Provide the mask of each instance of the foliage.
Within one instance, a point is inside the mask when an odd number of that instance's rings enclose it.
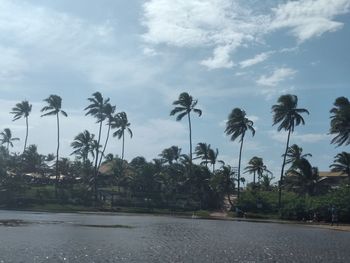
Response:
[[[344,144],[349,146],[350,142],[350,103],[347,97],[339,97],[335,100],[334,105],[334,106],[330,111],[331,115],[330,130],[330,134],[336,135],[335,136],[331,141],[332,144],[336,144],[338,147]]]

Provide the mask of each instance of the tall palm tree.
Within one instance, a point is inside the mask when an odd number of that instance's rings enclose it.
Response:
[[[296,95],[287,94],[280,96],[278,100],[278,104],[272,105],[272,112],[274,113],[273,118],[273,125],[280,123],[277,129],[279,131],[283,130],[288,131],[288,135],[287,140],[285,152],[283,156],[283,160],[279,184],[279,208],[281,208],[281,204],[282,186],[283,181],[284,169],[286,161],[287,153],[289,147],[290,135],[294,130],[295,126],[302,124],[306,124],[301,114],[305,113],[309,114],[308,110],[301,108],[297,108],[298,104],[298,99]]]
[[[350,180],[350,153],[345,152],[341,152],[334,157],[334,163],[331,165],[329,166],[333,169],[330,169],[334,172],[340,172],[343,174],[349,175],[348,176]]]
[[[88,130],[84,130],[84,131],[80,133],[76,136],[75,135],[74,140],[71,144],[71,146],[74,150],[71,154],[79,155],[77,156],[83,159],[83,164],[85,164],[88,158],[88,155],[91,154],[94,156],[93,142],[94,138],[94,134],[91,134]]]
[[[32,109],[32,105],[27,101],[26,100],[19,103],[17,103],[15,107],[12,108],[12,110],[11,114],[14,114],[13,121],[15,121],[23,117],[25,118],[26,124],[26,134],[24,146],[23,151],[23,153],[26,148],[28,136],[28,117]]]
[[[335,108],[334,106],[330,111],[331,115],[330,132],[330,134],[334,134],[335,136],[331,141],[332,144],[337,144],[337,146],[340,146],[344,144],[346,145],[350,144],[350,103],[347,97],[339,97],[335,100],[334,104]]]
[[[238,189],[237,196],[239,199],[240,195],[240,182],[241,182],[240,178],[241,158],[244,138],[247,130],[251,131],[253,137],[255,134],[255,130],[253,127],[253,121],[249,120],[246,116],[246,114],[244,110],[238,108],[234,108],[228,117],[228,119],[226,123],[226,127],[225,132],[227,135],[231,136],[231,140],[234,141],[238,138],[240,138],[239,140],[241,144],[240,147],[239,157],[238,174]]]
[[[97,182],[99,154],[100,150],[99,151],[100,146],[102,127],[103,122],[106,118],[106,108],[109,103],[110,99],[109,98],[105,99],[103,97],[101,93],[100,92],[96,92],[92,94],[92,97],[88,98],[88,101],[92,103],[85,108],[83,109],[87,111],[85,115],[90,115],[97,119],[97,123],[99,123],[99,129],[97,143],[96,152],[94,170],[94,175],[93,179],[94,187],[95,200],[97,200]]]
[[[12,133],[10,129],[9,128],[5,128],[0,134],[0,136],[2,136],[1,140],[0,138],[1,144],[6,144],[6,148],[8,152],[9,150],[9,146],[13,147],[13,142],[19,140],[19,138],[15,137],[13,139],[12,134]]]
[[[40,112],[47,112],[43,114],[42,113],[41,117],[45,116],[56,115],[57,129],[57,140],[56,161],[56,175],[55,194],[57,198],[57,189],[59,178],[59,166],[58,168],[59,158],[60,138],[60,132],[59,117],[59,113],[66,117],[68,116],[66,112],[61,109],[62,103],[62,99],[60,96],[56,95],[51,95],[47,98],[43,100],[49,105],[43,107]]]
[[[108,128],[105,143],[103,149],[101,153],[101,156],[99,162],[98,167],[101,165],[102,159],[104,156],[104,155],[107,145],[109,138],[110,131],[111,129],[111,125],[113,121],[115,109],[116,109],[116,106],[113,106],[109,103],[107,103],[105,107],[105,113],[104,111],[107,121]]]
[[[122,137],[122,155],[121,157],[123,163],[124,157],[125,137],[125,131],[127,131],[132,139],[133,134],[131,129],[129,128],[131,124],[128,121],[127,115],[125,112],[121,112],[119,113],[118,113],[114,121],[112,122],[111,127],[114,128],[118,128],[118,130],[113,133],[113,137],[118,137],[118,139],[121,139]]]
[[[225,162],[221,160],[218,160],[218,156],[219,152],[217,148],[216,148],[215,152],[214,150],[210,148],[208,152],[208,156],[209,162],[212,166],[212,171],[214,174],[215,168],[215,164],[218,162],[222,164],[223,166],[225,163]]]
[[[189,131],[190,151],[190,172],[191,174],[192,158],[192,138],[191,117],[191,111],[195,112],[196,113],[200,116],[202,115],[202,111],[199,109],[195,108],[198,102],[199,101],[195,99],[186,92],[182,92],[179,96],[178,100],[174,101],[173,105],[177,106],[170,112],[171,117],[172,116],[177,114],[176,120],[178,121],[182,120],[183,117],[187,115],[188,119]]]
[[[249,172],[247,173],[253,174],[253,184],[255,188],[256,182],[256,173],[258,176],[258,182],[261,179],[265,171],[265,173],[273,174],[267,169],[266,165],[264,165],[263,159],[256,156],[255,156],[250,159],[250,160],[247,167],[245,167],[245,173]]]
[[[195,149],[195,154],[198,156],[194,159],[201,158],[203,161],[200,163],[206,165],[206,168],[208,168],[209,156],[210,144],[204,143],[198,143]]]

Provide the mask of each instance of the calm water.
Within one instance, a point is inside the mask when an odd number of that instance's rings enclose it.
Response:
[[[58,213],[60,214],[0,211],[0,220],[11,219],[23,220],[30,223],[17,226],[8,226],[0,225],[0,262],[241,262],[245,263],[266,262],[350,262],[350,233],[292,225],[188,219],[159,216],[79,214]],[[127,225],[133,228],[103,228],[98,225],[110,226],[117,225]]]

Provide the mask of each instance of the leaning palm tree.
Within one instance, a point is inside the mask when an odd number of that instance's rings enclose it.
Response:
[[[57,140],[56,161],[56,175],[55,194],[57,198],[57,190],[59,178],[59,166],[58,168],[59,158],[60,138],[60,132],[59,117],[59,113],[66,117],[68,116],[66,112],[62,110],[61,109],[62,103],[62,99],[60,96],[56,95],[51,95],[47,98],[43,100],[49,105],[43,107],[40,112],[47,112],[43,114],[40,117],[52,115],[56,115],[57,129]]]
[[[342,174],[346,174],[349,178],[350,180],[350,153],[345,152],[341,152],[334,157],[334,163],[331,165],[330,166],[332,171],[335,172],[339,172]]]
[[[0,134],[1,138],[0,141],[2,145],[5,144],[6,144],[6,148],[8,152],[10,146],[13,147],[13,142],[19,140],[19,138],[14,137],[13,139],[12,134],[12,133],[10,129],[9,128],[5,128]]]
[[[227,135],[231,136],[231,140],[234,141],[238,138],[240,138],[239,140],[241,144],[240,147],[239,157],[238,174],[238,187],[237,196],[239,199],[240,195],[240,182],[241,182],[240,178],[241,158],[244,138],[247,130],[251,131],[253,137],[255,134],[255,130],[253,127],[253,121],[249,120],[246,116],[246,115],[245,111],[238,108],[234,108],[228,117],[228,119],[226,123],[226,127],[225,132]]]
[[[133,134],[130,128],[129,128],[131,124],[128,121],[127,114],[124,112],[119,112],[111,125],[112,128],[118,128],[118,130],[113,133],[113,137],[118,137],[118,139],[121,139],[122,137],[122,153],[121,158],[123,163],[124,157],[125,137],[125,131],[127,131],[132,139]]]
[[[192,158],[192,138],[191,117],[191,111],[195,112],[196,113],[200,116],[202,115],[202,111],[199,109],[195,108],[198,102],[198,100],[192,98],[187,92],[182,92],[179,96],[178,100],[174,101],[173,104],[177,106],[170,112],[171,117],[172,116],[177,114],[176,120],[178,121],[182,120],[183,117],[187,115],[188,119],[189,131],[190,151],[190,172],[191,174]]]
[[[211,148],[210,149],[210,144],[204,143],[198,143],[195,149],[195,154],[198,156],[195,159],[201,158],[203,161],[200,163],[201,165],[204,164],[206,165],[206,168],[208,168],[209,156],[209,152]]]
[[[25,118],[26,124],[26,135],[24,144],[23,153],[26,148],[28,136],[28,117],[31,111],[32,107],[32,106],[29,102],[25,100],[20,103],[17,103],[15,107],[12,108],[12,110],[11,114],[14,114],[13,121],[15,121],[23,117]]]
[[[94,134],[92,134],[87,130],[85,130],[74,137],[74,141],[71,143],[71,147],[75,150],[70,155],[74,154],[76,155],[83,160],[83,164],[85,164],[88,159],[88,155],[91,154],[94,156],[93,147]]]
[[[97,186],[98,164],[99,158],[100,149],[99,151],[100,146],[102,127],[103,122],[106,118],[106,113],[105,115],[106,108],[109,103],[110,98],[104,99],[100,92],[96,92],[92,94],[92,97],[88,98],[88,101],[92,103],[85,108],[83,109],[87,111],[85,115],[90,115],[96,118],[97,119],[97,123],[99,123],[99,129],[97,143],[98,144],[95,148],[96,152],[94,168],[94,175],[93,179],[94,187],[95,200],[97,200]]]
[[[245,167],[245,173],[248,173],[253,174],[253,184],[255,188],[256,182],[256,175],[258,175],[258,182],[260,182],[260,181],[265,171],[265,173],[272,174],[267,168],[266,165],[264,165],[263,159],[256,156],[255,156],[250,159],[250,160],[247,167]]]
[[[279,195],[278,200],[279,204],[279,208],[281,208],[281,204],[282,186],[283,181],[284,169],[286,161],[287,153],[289,147],[290,135],[294,131],[295,126],[302,124],[306,124],[301,114],[305,113],[309,114],[308,110],[301,108],[297,108],[298,100],[296,95],[287,94],[280,96],[278,100],[278,104],[272,106],[272,112],[274,113],[273,118],[273,125],[280,123],[277,129],[279,131],[283,130],[288,131],[288,135],[287,140],[285,152],[283,156],[283,160],[279,184]]]
[[[335,108],[334,106],[330,111],[333,115],[329,118],[331,118],[330,129],[330,134],[334,134],[335,136],[331,141],[332,144],[337,144],[337,146],[342,146],[345,142],[345,146],[350,144],[350,104],[349,100],[345,97],[340,97],[335,100],[334,104]]]

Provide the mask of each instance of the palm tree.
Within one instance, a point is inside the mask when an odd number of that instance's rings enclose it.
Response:
[[[198,156],[194,159],[201,158],[203,161],[199,164],[205,164],[206,166],[206,168],[208,168],[209,156],[210,144],[204,143],[198,143],[195,149],[195,154]]]
[[[0,138],[1,144],[6,144],[6,148],[8,152],[9,150],[9,146],[13,147],[13,142],[19,140],[19,138],[14,138],[12,137],[12,133],[10,129],[9,128],[5,128],[0,134],[0,136],[2,136],[1,140]]]
[[[169,148],[167,148],[163,150],[161,154],[158,155],[161,157],[162,157],[162,161],[165,161],[169,163],[170,166],[173,162],[174,161],[178,162],[176,161],[180,158],[181,152],[181,148],[180,148],[177,146],[172,146]]]
[[[192,98],[187,92],[182,92],[179,96],[178,100],[174,101],[173,104],[177,106],[170,112],[171,117],[172,116],[178,114],[176,118],[177,122],[178,121],[182,120],[183,117],[187,115],[188,119],[189,131],[190,151],[190,173],[191,175],[192,157],[192,138],[191,117],[191,111],[193,111],[199,115],[200,116],[202,115],[202,111],[199,109],[195,108],[198,102],[198,100]]]
[[[97,200],[97,182],[99,154],[100,143],[101,139],[102,125],[103,122],[106,118],[106,108],[109,103],[110,98],[104,99],[100,92],[96,92],[92,94],[92,97],[88,98],[88,101],[92,103],[85,108],[83,109],[87,111],[85,115],[90,115],[96,118],[97,119],[97,123],[99,123],[99,131],[98,135],[97,144],[95,148],[96,154],[95,158],[94,173],[94,179],[93,177],[94,186],[95,200]]]
[[[238,174],[238,190],[237,195],[238,193],[238,199],[240,196],[240,176],[241,160],[243,144],[244,138],[247,130],[251,131],[253,137],[255,134],[255,130],[253,127],[253,121],[249,120],[246,116],[246,112],[238,108],[234,108],[228,117],[228,119],[226,123],[226,127],[225,132],[226,134],[231,136],[231,140],[234,141],[239,137],[240,138],[239,140],[241,144],[240,147],[239,157]]]
[[[218,172],[220,176],[222,176],[224,182],[224,186],[225,192],[227,196],[227,200],[228,200],[231,207],[233,206],[233,203],[231,199],[231,195],[234,191],[235,185],[234,181],[235,181],[234,177],[235,173],[233,168],[229,165],[225,165],[221,167],[221,168]]]
[[[83,164],[85,164],[88,158],[88,155],[91,154],[94,156],[93,142],[94,138],[94,134],[91,134],[88,130],[84,130],[84,131],[80,133],[76,136],[75,135],[74,140],[71,144],[71,146],[74,150],[71,154],[79,155],[77,156],[83,159]]]
[[[287,152],[287,156],[285,164],[292,164],[292,166],[297,164],[301,159],[306,159],[307,157],[311,157],[313,156],[309,153],[305,154],[302,154],[303,149],[297,145],[295,144],[294,144],[288,148]]]
[[[318,170],[316,167],[312,167],[308,160],[304,158],[303,158],[298,162],[297,166],[291,167],[288,171],[288,175],[290,176],[294,176],[296,179],[296,185],[299,191],[299,193],[304,194],[308,193],[307,194],[311,195],[315,193],[315,188],[317,184],[319,175]]]
[[[121,139],[122,137],[122,155],[121,157],[123,163],[124,157],[125,137],[125,131],[127,131],[132,139],[133,134],[130,128],[129,128],[131,124],[128,121],[127,114],[124,112],[119,112],[111,125],[112,128],[118,128],[118,130],[113,133],[113,137],[118,137],[118,139]]]
[[[334,103],[334,107],[330,111],[333,115],[329,118],[331,118],[330,129],[330,134],[334,134],[336,135],[331,141],[332,144],[337,144],[337,146],[340,146],[345,143],[345,145],[346,145],[350,144],[350,104],[349,100],[345,97],[338,97]]]
[[[26,148],[28,136],[28,117],[31,111],[32,107],[32,106],[29,102],[25,100],[20,103],[17,103],[15,107],[12,108],[12,110],[11,114],[14,114],[13,121],[15,121],[23,117],[25,118],[26,122],[26,134],[23,152]]]
[[[209,162],[212,166],[212,171],[214,174],[215,168],[215,164],[218,162],[222,164],[223,166],[225,163],[225,162],[221,160],[218,160],[218,156],[219,152],[217,148],[216,148],[215,152],[214,150],[210,148],[208,152],[208,156]]]
[[[47,98],[43,100],[49,105],[43,107],[40,112],[47,112],[43,114],[40,117],[52,115],[56,115],[57,129],[57,140],[56,161],[56,175],[55,194],[57,198],[57,189],[59,178],[59,169],[58,165],[59,159],[60,137],[59,115],[59,113],[66,117],[68,116],[66,112],[62,110],[61,109],[62,103],[62,99],[60,96],[56,95],[51,95]]]
[[[334,172],[341,172],[341,174],[346,174],[350,179],[350,153],[345,152],[341,152],[334,157],[334,163],[331,165],[329,166],[333,169],[330,169]]]
[[[108,128],[105,143],[103,149],[101,153],[101,156],[99,162],[98,167],[101,165],[102,159],[104,156],[105,151],[107,146],[108,141],[111,127],[111,125],[113,121],[114,115],[113,115],[115,111],[116,107],[117,106],[112,106],[111,104],[107,103],[105,107],[105,113],[104,111],[107,121]]]
[[[309,114],[308,110],[301,108],[297,108],[298,100],[296,95],[287,94],[280,96],[278,100],[278,104],[272,106],[272,112],[274,113],[273,118],[273,125],[280,123],[277,129],[280,131],[283,129],[288,132],[288,134],[285,152],[283,156],[283,160],[279,184],[279,208],[281,208],[281,201],[283,177],[284,173],[284,169],[286,161],[287,153],[289,147],[290,135],[294,130],[295,126],[302,124],[306,124],[301,114],[305,113]]]
[[[249,172],[247,173],[253,174],[253,182],[254,188],[256,185],[256,173],[258,176],[258,180],[259,182],[262,177],[264,172],[271,174],[273,174],[267,169],[266,165],[264,165],[263,159],[256,156],[255,156],[249,160],[247,168],[246,166],[245,168],[245,173]]]

